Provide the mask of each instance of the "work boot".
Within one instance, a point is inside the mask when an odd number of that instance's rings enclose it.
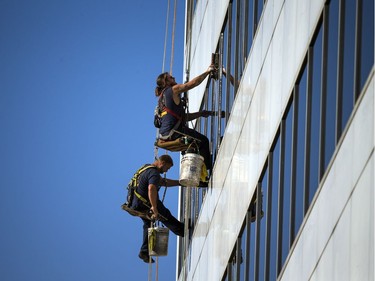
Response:
[[[148,253],[146,252],[140,252],[138,256],[139,256],[139,258],[143,260],[145,263],[149,263],[150,261],[150,257]],[[154,263],[155,262],[154,259],[151,258],[151,263]]]

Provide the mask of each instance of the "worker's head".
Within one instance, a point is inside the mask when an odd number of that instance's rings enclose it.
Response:
[[[166,155],[162,155],[156,160],[157,164],[158,169],[159,167],[160,172],[167,172],[173,165],[173,161],[171,157],[169,155],[165,154]]]
[[[157,86],[155,90],[155,95],[158,96],[162,93],[163,89],[169,86],[173,86],[177,84],[175,81],[175,78],[167,72],[164,72],[158,76],[156,82]]]

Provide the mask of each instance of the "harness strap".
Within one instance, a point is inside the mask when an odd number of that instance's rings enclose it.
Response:
[[[181,121],[182,118],[170,109],[168,107],[164,106],[163,111],[161,115],[162,116],[163,116],[167,113],[171,114],[173,116],[180,121]]]
[[[142,173],[146,170],[152,168],[157,168],[153,165],[144,165],[136,171],[136,172],[133,176],[128,185],[128,188],[131,188],[138,199],[141,200],[146,207],[150,208],[149,204],[148,206],[147,203],[148,201],[139,194],[136,190],[138,186],[139,182],[139,178]]]
[[[150,208],[150,205],[149,205],[147,200],[143,197],[134,189],[134,193],[138,199],[142,201],[146,207]]]
[[[164,88],[162,92],[159,97],[158,104],[159,106],[162,105],[161,110],[162,108],[161,116],[163,116],[167,114],[168,113],[175,117],[176,119],[180,120],[183,118],[176,113],[166,106],[165,102],[161,99],[164,98],[164,91],[168,88]]]
[[[156,166],[150,165],[145,165],[143,166],[137,170],[135,174],[133,176],[130,182],[129,181],[129,185],[136,185],[134,186],[138,185],[138,179],[141,173],[150,168],[154,168]]]
[[[135,195],[141,200],[145,207],[146,206],[147,208],[151,208],[151,207],[148,203],[148,201],[137,192],[134,190]],[[167,218],[162,215],[159,212],[159,216],[162,220],[167,221]],[[144,217],[150,220],[152,220],[150,216],[146,216],[148,217]],[[125,210],[124,206],[123,209]]]
[[[180,118],[171,130],[168,135],[162,136],[163,135],[159,135],[159,139],[165,140],[169,140],[176,131],[176,129],[180,126],[181,122],[181,120]]]

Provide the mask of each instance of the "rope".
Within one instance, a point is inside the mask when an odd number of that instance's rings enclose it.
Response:
[[[162,73],[164,72],[165,60],[166,53],[166,49],[168,33],[168,29],[169,15],[170,0],[168,0],[167,10],[166,23],[165,35],[164,46],[163,60],[162,67]]]
[[[158,256],[156,256],[155,260],[156,258],[156,270],[155,281],[158,281],[158,264],[159,264],[158,260]]]
[[[152,281],[152,266],[151,259],[152,259],[150,255],[149,257],[148,272],[148,281]],[[150,226],[152,229],[153,225],[153,222],[151,222]]]
[[[177,0],[175,0],[174,3],[174,15],[172,29],[172,39],[170,65],[170,70],[169,72],[172,76],[172,71],[174,59],[174,45],[176,20],[177,8]],[[168,0],[167,10],[166,25],[165,33],[164,48],[163,60],[162,69],[162,74],[164,71],[167,45],[168,31],[169,18],[170,4],[170,0]],[[154,158],[157,159],[158,157],[158,148],[155,144],[154,149]],[[167,187],[166,185],[165,188],[162,201],[163,202],[166,195]],[[156,134],[157,134],[156,138],[160,137],[159,136],[159,129],[158,128]],[[166,178],[166,174],[164,172],[164,178]],[[166,150],[165,154],[168,154],[168,151]]]
[[[170,4],[170,0],[168,0],[167,10],[166,17],[165,35],[164,44],[163,56],[162,67],[162,73],[164,73],[165,65],[166,50],[168,34],[169,13]],[[156,160],[158,157],[158,148],[155,144],[154,149],[154,159]],[[156,139],[158,139],[159,135],[159,130],[157,127],[156,132]]]
[[[177,0],[175,0],[174,5],[174,16],[173,23],[172,28],[173,26],[172,33],[172,40],[171,51],[170,68],[170,73],[172,74],[173,63],[174,59],[174,44],[175,32],[176,20],[177,4]]]
[[[167,44],[168,32],[169,16],[170,4],[170,0],[168,0],[167,10],[166,21],[165,35],[164,44],[163,58],[162,67],[162,73],[164,73],[165,63]],[[174,43],[176,19],[176,14],[177,0],[175,0],[174,7],[174,17],[172,29],[172,45],[171,49],[170,70],[169,72],[172,76],[172,71],[174,56]],[[151,256],[150,256],[148,272],[148,281],[152,281],[152,269]],[[158,257],[156,257],[156,259],[155,280],[158,281]],[[158,148],[155,144],[154,149],[154,156],[155,160],[158,159]],[[163,202],[165,198],[167,189],[167,186],[165,186],[165,189],[163,194],[162,201]],[[156,138],[160,137],[159,136],[159,129],[157,129],[156,132]],[[164,173],[164,179],[166,179],[166,173]],[[153,223],[151,221],[151,227],[153,227]],[[167,150],[166,153],[167,155]]]
[[[166,195],[167,187],[166,185],[165,188],[161,202],[163,203]],[[164,173],[164,180],[166,183],[166,173]]]
[[[170,0],[168,0],[166,19],[165,35],[164,44],[163,56],[162,69],[162,73],[166,72],[165,71],[166,49],[167,49],[168,29],[169,22],[170,4]],[[170,70],[169,72],[172,76],[172,70],[174,58],[174,40],[175,34],[176,16],[177,0],[175,0],[174,7],[174,16],[172,30],[172,42],[171,53],[170,66]],[[158,148],[155,144],[154,149],[154,155],[155,161],[158,157]],[[159,129],[156,129],[156,140],[159,136]],[[166,154],[168,154],[167,152],[166,150]]]

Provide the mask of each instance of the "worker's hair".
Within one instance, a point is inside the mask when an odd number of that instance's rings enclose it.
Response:
[[[165,73],[160,74],[157,79],[156,81],[157,87],[155,89],[155,95],[159,97],[162,92],[162,91],[166,86],[166,79],[168,75],[168,72],[163,72]]]
[[[173,161],[171,157],[169,155],[165,154],[166,155],[161,155],[158,159],[158,160],[166,163],[167,164],[169,164],[173,165]]]

